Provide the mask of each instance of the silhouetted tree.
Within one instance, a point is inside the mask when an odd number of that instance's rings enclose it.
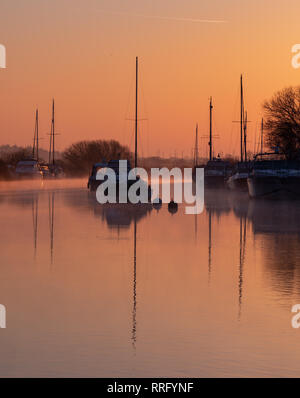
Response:
[[[98,162],[121,159],[131,160],[132,156],[128,147],[122,145],[118,142],[114,140],[104,141],[106,140],[95,140],[93,141],[81,141],[73,144],[66,149],[63,153],[64,168],[66,172],[75,175],[85,175],[90,172],[93,164]]]
[[[10,175],[9,170],[7,164],[3,161],[5,160],[0,159],[0,177],[1,181],[3,179],[9,179]]]
[[[28,147],[26,148],[20,148],[15,151],[3,155],[3,159],[6,164],[9,165],[16,166],[16,165],[18,162],[27,158],[31,158],[32,154],[32,149]]]
[[[266,118],[265,123],[265,127],[267,134],[267,144],[271,147],[278,147],[280,152],[284,154],[289,159],[299,156],[300,148],[300,86],[298,87],[289,87],[277,92],[270,100],[265,102],[263,106]]]

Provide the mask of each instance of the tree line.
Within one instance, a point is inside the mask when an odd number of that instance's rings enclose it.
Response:
[[[275,93],[270,100],[265,101],[263,105],[264,116],[265,140],[269,150],[275,151],[284,155],[286,159],[295,159],[300,158],[300,86],[285,88]],[[84,140],[72,144],[61,153],[58,154],[56,161],[58,165],[62,167],[67,176],[85,176],[89,173],[94,163],[116,159],[126,159],[132,162],[133,158],[133,154],[127,146],[122,145],[116,140]],[[16,147],[3,146],[0,155],[0,178],[4,179],[8,179],[12,177],[14,168],[19,161],[32,156],[32,148],[28,147],[24,148]],[[40,150],[44,158],[44,162],[46,163],[45,155],[46,151]]]
[[[263,106],[265,117],[266,141],[269,149],[275,149],[280,153],[281,153],[288,159],[294,159],[299,158],[300,154],[300,86],[285,88],[275,93],[272,98],[264,103]]]
[[[132,162],[133,156],[130,150],[127,146],[121,145],[117,140],[93,140],[89,141],[85,140],[72,144],[61,153],[58,153],[55,161],[58,166],[62,167],[66,176],[75,177],[85,176],[89,174],[94,163],[116,159],[126,159]],[[28,147],[25,148],[15,147],[13,151],[11,147],[7,147],[7,150],[1,151],[0,160],[0,177],[3,179],[8,179],[13,178],[14,170],[18,162],[21,160],[32,158],[32,148]],[[41,163],[47,164],[47,160],[46,151],[42,151],[46,153],[39,159]]]

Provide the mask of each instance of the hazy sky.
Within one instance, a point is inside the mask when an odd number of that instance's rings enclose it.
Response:
[[[239,127],[231,121],[239,119],[239,77],[242,72],[245,80],[245,100],[251,122],[249,129],[249,148],[253,149],[262,111],[261,105],[273,92],[286,86],[300,84],[300,71],[291,67],[291,47],[300,41],[299,17],[300,13],[299,0],[48,0],[0,0],[0,43],[7,47],[7,69],[0,69],[0,144],[28,145],[32,143],[35,107],[39,107],[42,146],[48,148],[48,133],[50,129],[50,107],[52,96],[56,101],[56,127],[60,135],[56,141],[60,150],[73,142],[83,139],[117,139],[133,148],[133,123],[125,119],[134,117],[134,88],[135,56],[139,56],[141,85],[140,96],[140,117],[148,119],[140,123],[140,155],[165,154],[189,155],[194,144],[195,123],[199,123],[199,136],[208,134],[208,96],[214,96],[214,132],[221,137],[215,141],[215,152],[239,154]],[[208,151],[207,138],[201,140],[201,155]],[[202,20],[221,20],[227,22],[219,23],[199,22]]]

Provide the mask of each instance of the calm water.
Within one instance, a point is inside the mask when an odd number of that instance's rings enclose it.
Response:
[[[185,215],[183,206],[172,216],[164,204],[159,211],[143,206],[100,206],[85,188],[86,181],[41,182],[0,184],[0,245],[1,259],[0,302],[7,308],[7,329],[0,329],[0,376],[77,377],[189,376],[193,377],[262,376],[300,376],[300,329],[291,328],[291,306],[300,302],[300,204],[296,202],[275,202],[249,201],[246,195],[234,195],[225,191],[205,193],[205,213],[196,216]]]

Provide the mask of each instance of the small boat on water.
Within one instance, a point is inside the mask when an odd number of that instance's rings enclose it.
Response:
[[[87,186],[90,191],[96,191],[100,184],[105,180],[97,179],[97,174],[103,170],[105,174],[105,168],[110,168],[115,172],[116,178],[116,193],[117,199],[119,196],[119,188],[122,178],[125,177],[127,188],[127,194],[130,187],[139,180],[140,180],[140,176],[136,175],[136,179],[129,179],[129,173],[131,170],[131,166],[130,161],[127,160],[127,174],[126,172],[124,177],[120,174],[119,166],[120,166],[119,160],[111,160],[107,162],[105,161],[93,165],[91,174],[89,178]],[[138,57],[136,57],[136,69],[135,106],[135,144],[134,163],[134,167],[137,168],[138,166],[138,102]],[[148,182],[146,180],[144,183],[148,190],[148,201],[150,201],[152,192],[151,190],[151,186],[148,186]]]
[[[89,178],[87,186],[90,191],[96,191],[99,186],[106,180],[105,175],[105,169],[109,168],[115,172],[116,180],[116,194],[118,199],[120,184],[126,182],[127,188],[127,192],[131,186],[135,183],[140,180],[140,177],[137,175],[135,179],[129,179],[129,174],[131,170],[131,165],[129,161],[127,161],[127,170],[124,175],[120,174],[119,165],[119,160],[110,160],[112,161],[98,163],[94,164],[92,170],[91,174]],[[98,172],[103,172],[104,176],[104,179],[97,179]],[[151,186],[148,186],[148,200],[152,199],[151,198]],[[148,184],[145,180],[145,188]]]
[[[105,161],[100,162],[93,165],[90,177],[89,178],[87,186],[90,191],[96,191],[99,185],[102,184],[105,179],[101,180],[102,179],[97,179],[97,173],[103,171],[104,174],[106,168],[112,169],[115,172],[116,178],[117,191],[120,181],[119,164],[119,160],[112,160],[107,162]],[[126,178],[127,176],[127,180],[128,188],[136,181],[132,180],[128,180],[128,175],[131,169],[131,165],[129,161],[127,161],[127,173],[125,177]]]
[[[42,179],[43,177],[43,173],[40,166],[39,162],[35,159],[26,159],[19,161],[16,166],[15,173],[17,178],[20,179]]]
[[[205,185],[206,187],[217,188],[221,188],[225,186],[225,182],[229,175],[230,175],[231,167],[230,163],[221,159],[219,155],[217,158],[212,158],[214,159],[207,162],[207,163],[204,167],[204,179]]]
[[[91,173],[88,180],[87,187],[90,191],[96,191],[97,187],[99,186],[101,181],[100,181],[96,179],[97,173],[99,171],[103,168],[108,167],[106,162],[102,161],[104,162],[95,163],[92,168]]]
[[[288,198],[300,198],[300,160],[259,160],[254,162],[253,165],[252,170],[247,180],[249,193],[250,197],[255,198],[261,197]]]
[[[33,142],[32,153],[32,157],[23,159],[18,162],[15,169],[15,174],[18,179],[43,179],[43,173],[41,165],[39,159],[39,144],[38,121],[38,109],[36,109],[35,118],[35,125]]]
[[[196,131],[196,136],[195,159],[196,159],[195,164],[193,171],[193,178],[195,181],[196,171],[197,168],[204,168],[204,183],[206,187],[213,188],[224,188],[226,179],[230,176],[231,167],[230,163],[221,159],[220,155],[213,157],[213,149],[212,118],[212,111],[213,107],[212,102],[212,98],[210,98],[209,109],[209,142],[208,144],[210,149],[209,156],[209,161],[204,165],[197,165],[198,143],[198,125]]]
[[[227,181],[227,186],[230,190],[243,191],[248,191],[248,185],[247,181],[251,168],[252,162],[247,161],[247,126],[248,122],[247,115],[247,111],[245,113],[244,100],[243,77],[241,74],[240,81],[240,120],[236,122],[240,124],[240,161],[235,167],[232,174]]]
[[[248,161],[250,162],[239,162],[235,167],[232,175],[228,178],[227,183],[228,188],[232,190],[243,191],[248,191],[248,185],[247,180],[249,176],[251,168],[252,162]]]
[[[57,164],[55,157],[55,136],[59,134],[55,132],[55,115],[54,98],[52,101],[52,110],[51,125],[50,134],[49,153],[49,157],[48,164],[43,166],[43,174],[45,179],[62,178],[64,177],[64,173],[62,168]]]

